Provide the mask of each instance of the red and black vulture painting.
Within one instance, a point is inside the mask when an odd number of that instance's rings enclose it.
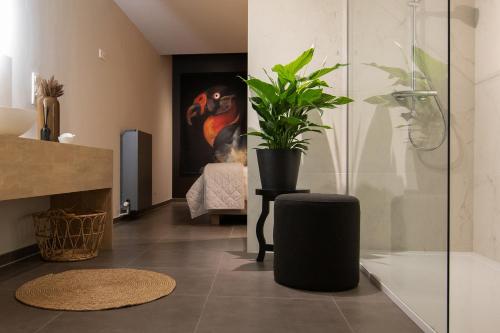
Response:
[[[201,169],[208,163],[221,162],[240,162],[246,165],[246,137],[241,135],[246,133],[247,115],[247,93],[246,86],[240,77],[245,77],[246,73],[198,73],[194,74],[182,74],[181,81],[181,174],[199,174]]]

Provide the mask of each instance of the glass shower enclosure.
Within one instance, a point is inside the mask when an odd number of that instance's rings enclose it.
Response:
[[[497,38],[500,27],[500,2],[488,0],[349,0],[348,5],[349,37],[349,92],[355,101],[348,110],[348,192],[360,198],[362,210],[361,230],[361,268],[426,332],[487,333],[500,332],[500,207],[500,133],[500,43]]]
[[[447,332],[448,306],[448,230],[449,142],[448,17],[448,0],[394,0],[374,1],[350,0],[349,4],[349,94],[356,102],[351,105],[348,114],[349,170],[348,183],[349,193],[359,197],[361,204],[361,268],[382,286],[384,290],[424,331]]]

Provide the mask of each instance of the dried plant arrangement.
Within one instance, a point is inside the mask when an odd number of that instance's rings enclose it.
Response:
[[[58,98],[64,95],[63,85],[52,77],[49,79],[38,78],[36,84],[36,95],[37,123],[37,127],[40,132],[40,138],[43,140],[57,141],[60,134],[60,106]],[[51,136],[49,138],[47,133]]]
[[[63,89],[64,85],[59,83],[58,81],[54,79],[53,75],[49,80],[45,79],[39,79],[37,85],[37,95],[43,97],[56,97],[56,98],[60,97],[64,94],[64,90]]]

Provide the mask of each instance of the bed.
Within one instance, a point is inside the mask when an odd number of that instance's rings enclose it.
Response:
[[[205,166],[202,175],[197,179],[188,192],[186,196],[190,211],[192,219],[209,213],[212,223],[218,224],[220,215],[246,215],[247,189],[247,168],[239,163],[210,163]]]

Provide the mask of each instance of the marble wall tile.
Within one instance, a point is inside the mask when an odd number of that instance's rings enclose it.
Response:
[[[451,100],[450,157],[450,229],[451,241],[450,246],[453,251],[472,251],[473,225],[473,211],[474,191],[473,187],[474,161],[474,140],[475,94],[474,90],[475,80],[475,52],[474,48],[475,40],[475,28],[463,21],[462,17],[456,16],[457,8],[474,8],[474,0],[453,0],[451,4],[452,14],[450,37],[451,70],[450,87]]]
[[[350,57],[349,93],[357,101],[351,106],[348,125],[342,109],[325,115],[322,122],[335,125],[335,131],[328,131],[325,137],[313,137],[312,151],[303,159],[299,183],[300,187],[309,187],[318,192],[344,192],[348,176],[350,191],[362,199],[363,219],[363,246],[374,249],[421,250],[441,250],[445,249],[446,229],[447,143],[434,152],[418,152],[409,145],[406,128],[397,128],[407,122],[400,116],[404,108],[378,108],[362,101],[367,97],[387,93],[402,88],[392,86],[393,80],[388,80],[386,73],[366,65],[371,62],[410,70],[408,63],[411,47],[410,20],[410,8],[404,0],[378,1],[350,1],[349,49]],[[300,2],[288,3],[285,9],[279,1],[274,3],[254,2],[249,3],[249,70],[252,75],[262,76],[261,68],[288,60],[315,41],[319,55],[318,62],[325,55],[329,55],[329,63],[344,60],[347,35],[345,16],[345,2],[316,1],[314,6]],[[474,29],[459,21],[451,39],[460,37],[460,43],[452,43],[452,71],[453,79],[451,93],[454,101],[451,134],[452,145],[451,210],[453,244],[456,250],[468,250],[472,249],[474,114],[474,50]],[[435,58],[447,62],[447,1],[422,1],[418,16],[417,37],[419,45]],[[255,222],[260,211],[260,198],[253,196],[254,189],[260,186],[256,160],[253,151],[249,149],[249,250],[256,251],[254,232]],[[281,9],[283,18],[296,20],[294,26],[285,28],[272,14]],[[338,72],[334,77],[339,91],[345,91],[345,73]],[[439,89],[443,103],[447,101],[447,82],[444,73]],[[345,159],[347,128],[349,132],[349,168],[347,176]],[[249,128],[256,128],[257,118],[249,111]],[[469,4],[474,0],[456,0],[455,5]],[[267,223],[266,236],[271,237],[272,223]],[[309,19],[303,18],[300,13],[307,10]],[[256,146],[257,142],[251,138],[250,147]],[[286,38],[275,36],[294,36]]]
[[[447,231],[447,144],[431,152],[418,151],[408,143],[407,121],[400,116],[409,110],[403,107],[388,107],[370,104],[363,100],[367,98],[410,88],[394,84],[395,80],[389,78],[389,74],[366,64],[374,63],[407,71],[411,71],[411,9],[406,1],[351,1],[350,32],[350,91],[356,102],[350,109],[349,128],[349,169],[350,191],[361,199],[362,209],[362,247],[366,250],[445,250]],[[431,55],[445,63],[447,58],[446,10],[447,6],[445,1],[420,2],[417,17],[417,45]],[[439,91],[441,101],[447,101],[446,65],[440,73],[434,73],[440,79],[435,89]]]
[[[473,216],[474,220],[473,241],[473,247],[475,252],[495,260],[500,260],[500,197],[499,193],[500,183],[500,164],[498,140],[498,129],[500,125],[500,44],[497,39],[498,34],[500,13],[500,2],[491,0],[476,0],[475,4],[479,11],[479,19],[475,34],[475,102],[474,163],[474,203]]]
[[[498,185],[500,181],[500,173],[495,174],[476,174],[475,179],[474,190],[476,199],[474,203],[474,251],[480,254],[495,260],[500,260],[500,244],[498,238],[500,234],[500,225],[499,221],[500,211],[500,197],[497,191]]]

